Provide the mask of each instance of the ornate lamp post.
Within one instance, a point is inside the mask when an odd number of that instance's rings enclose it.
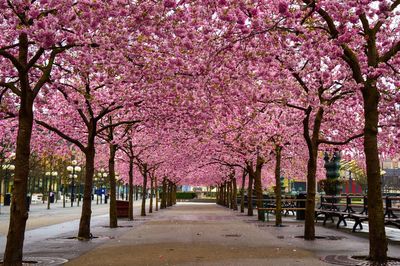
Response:
[[[0,178],[0,207],[1,205],[1,197],[3,196],[4,199],[3,202],[4,206],[5,204],[5,197],[8,191],[8,185],[9,181],[8,176],[8,172],[11,171],[15,170],[15,166],[13,164],[9,163],[10,164],[4,164],[3,163],[2,168],[5,172],[4,181],[4,191],[3,195],[2,194],[2,189],[1,184],[2,186],[2,181]],[[10,156],[9,159],[11,159],[14,157]]]
[[[102,194],[102,188],[103,182],[108,175],[105,170],[104,168],[101,168],[99,172],[97,174],[99,178],[100,184],[100,190]],[[102,195],[101,193],[100,204],[102,204]]]
[[[71,179],[72,177],[71,186],[71,207],[73,207],[74,197],[74,185],[75,187],[74,178],[78,176],[74,174],[76,173],[74,172],[79,172],[81,171],[81,167],[77,165],[77,161],[75,160],[73,160],[70,166],[67,166],[67,171],[71,172]]]
[[[49,183],[48,194],[47,209],[50,209],[50,199],[52,195],[53,197],[52,186],[52,177],[54,177],[54,178],[58,176],[58,173],[55,171],[51,172],[46,172],[45,175],[48,176],[49,176]]]
[[[96,196],[96,205],[100,204],[99,203],[99,191],[98,187],[100,182],[100,178],[95,175],[94,174],[94,179],[95,191],[94,189]]]

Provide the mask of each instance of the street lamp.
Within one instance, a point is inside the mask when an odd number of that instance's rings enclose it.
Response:
[[[15,170],[15,166],[12,164],[4,164],[3,166],[2,164],[2,169],[5,170],[4,188],[4,195],[2,195],[1,190],[2,192],[1,184],[2,186],[2,181],[0,178],[0,207],[1,205],[1,197],[3,196],[4,198],[3,205],[6,205],[5,202],[5,197],[8,191],[8,171],[12,171]],[[9,205],[8,203],[6,204]]]
[[[15,166],[10,162],[11,160],[15,159],[15,153],[11,153],[5,161],[8,163],[2,165],[2,169],[5,170],[4,185],[4,191],[3,196],[4,200],[3,201],[3,205],[6,206],[10,205],[10,202],[6,202],[5,199],[6,196],[9,191],[9,184],[8,171],[13,171],[15,170]],[[1,186],[2,180],[0,180],[0,204],[1,202],[1,190],[2,190]]]
[[[99,178],[100,184],[100,193],[103,193],[102,192],[102,188],[103,180],[105,180],[105,179],[108,175],[105,171],[104,167],[103,169],[102,167],[99,172],[97,174]],[[100,203],[102,204],[102,194],[101,194]]]
[[[67,171],[71,172],[71,176],[72,180],[71,185],[71,207],[73,207],[74,197],[74,178],[78,176],[75,175],[75,172],[79,172],[81,171],[81,167],[79,166],[77,166],[77,161],[75,160],[73,160],[70,166],[67,166]]]
[[[51,172],[46,172],[45,175],[48,176],[49,176],[50,181],[49,183],[48,194],[47,209],[50,209],[50,200],[53,195],[52,188],[52,177],[57,177],[58,173],[55,171]]]

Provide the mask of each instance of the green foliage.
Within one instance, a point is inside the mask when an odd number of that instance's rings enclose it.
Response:
[[[176,192],[176,199],[194,199],[196,197],[196,193],[194,192]]]

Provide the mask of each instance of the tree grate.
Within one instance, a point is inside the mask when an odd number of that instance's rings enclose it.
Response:
[[[388,258],[388,262],[384,264],[375,263],[371,261],[367,260],[367,256],[363,256],[341,255],[329,255],[319,258],[323,261],[332,264],[339,265],[354,266],[352,265],[361,266],[400,266],[400,259],[398,258]]]
[[[331,240],[341,240],[346,239],[346,237],[342,236],[315,236],[315,239]],[[304,238],[304,236],[295,236],[295,238]]]
[[[26,265],[45,266],[53,266],[65,264],[65,263],[69,261],[67,259],[51,257],[25,257],[24,256],[22,265]],[[0,265],[3,265],[3,263],[1,260]]]
[[[228,234],[224,235],[224,237],[241,237],[241,235],[239,234]]]

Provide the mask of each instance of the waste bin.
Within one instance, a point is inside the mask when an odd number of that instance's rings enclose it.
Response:
[[[31,196],[27,196],[26,199],[26,207],[28,211],[30,210]]]
[[[50,199],[50,203],[54,203],[55,199],[55,194],[53,193],[51,193],[49,199]]]
[[[106,205],[108,201],[108,197],[110,196],[106,195],[105,196],[104,202]]]
[[[9,193],[7,193],[4,198],[4,206],[10,206],[11,202],[11,194]]]
[[[299,193],[297,197],[297,199],[301,199],[301,201],[297,201],[296,207],[299,208],[305,208],[306,206],[306,202],[304,201],[306,198],[306,194],[304,193]],[[296,213],[296,220],[305,220],[305,210],[297,210]]]
[[[94,200],[94,194],[91,194],[91,200]]]

